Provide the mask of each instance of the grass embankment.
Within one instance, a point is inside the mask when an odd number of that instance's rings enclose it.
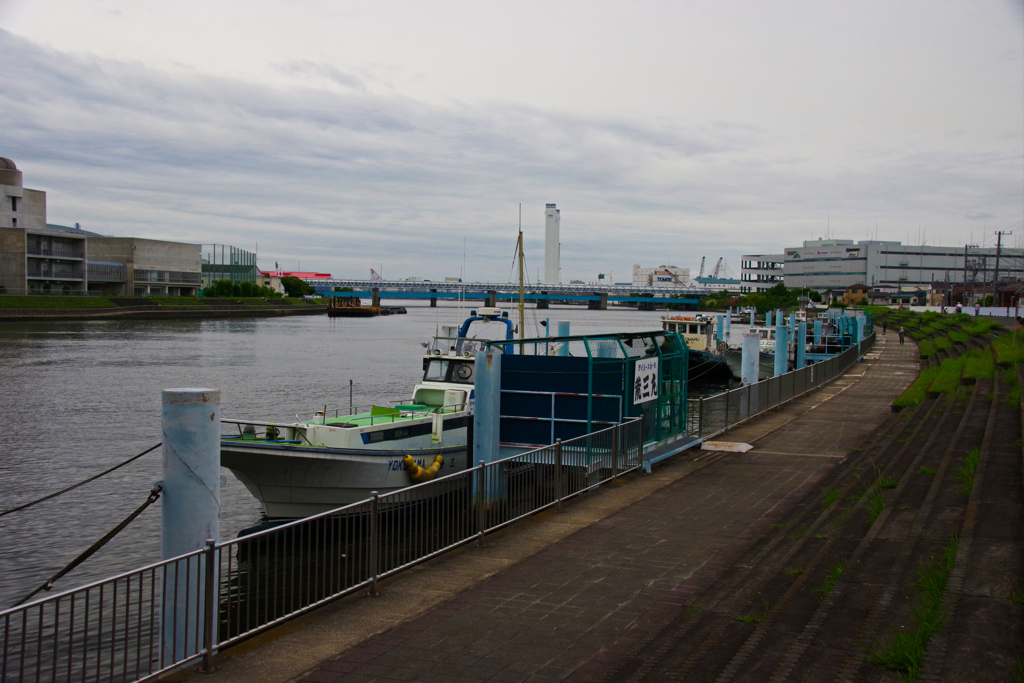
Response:
[[[1018,332],[1009,334],[998,338],[992,341],[991,345],[995,352],[996,356],[996,361],[1002,365],[1014,365],[1024,361],[1024,334]]]
[[[972,336],[978,336],[990,333],[995,330],[1004,329],[1004,325],[997,321],[983,318],[981,319],[971,319],[974,321],[964,325],[963,330]]]
[[[966,379],[986,379],[994,377],[995,364],[991,351],[987,350],[971,350],[966,352],[962,357],[964,360],[963,377]]]
[[[0,296],[0,309],[7,308],[21,309],[44,308],[64,309],[87,308],[105,308],[115,306],[107,298],[101,297],[75,296]]]
[[[958,329],[949,331],[948,336],[951,341],[959,343],[967,343],[970,338],[969,334],[961,330]]]
[[[939,371],[934,378],[927,390],[928,392],[951,393],[955,392],[960,385],[960,380],[965,359],[962,357],[944,359],[939,367]]]
[[[937,351],[935,343],[929,339],[924,338],[917,341],[919,351],[921,358],[926,358],[935,355]]]
[[[926,391],[941,369],[939,366],[931,366],[924,369],[909,387],[894,400],[893,405],[899,408],[903,408],[916,406],[922,403],[926,397]]]

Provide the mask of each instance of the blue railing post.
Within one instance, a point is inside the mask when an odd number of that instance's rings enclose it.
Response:
[[[776,336],[774,366],[774,375],[777,376],[784,374],[788,371],[789,341],[789,328],[784,325],[779,325],[776,329]]]

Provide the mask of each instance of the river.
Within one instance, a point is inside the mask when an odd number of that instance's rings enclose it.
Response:
[[[443,303],[437,308],[409,306],[408,314],[370,319],[343,319],[320,316],[217,320],[0,323],[0,510],[6,510],[89,477],[160,442],[161,389],[173,387],[213,387],[222,390],[222,417],[289,420],[327,406],[347,410],[349,381],[353,380],[357,406],[407,396],[422,373],[422,342],[433,336],[440,325],[461,323],[469,309]],[[140,505],[162,472],[159,449],[110,475],[27,510],[0,517],[0,608],[8,607],[46,580]],[[160,515],[158,502],[89,560],[55,584],[55,590],[63,590],[159,560]],[[580,307],[559,307],[547,311],[527,310],[527,336],[544,336],[539,320],[569,320],[574,334],[660,329],[661,313],[624,309],[593,311]],[[227,483],[222,492],[221,538],[229,538],[260,520],[260,506],[226,469]]]

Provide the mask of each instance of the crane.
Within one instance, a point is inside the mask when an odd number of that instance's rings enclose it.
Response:
[[[720,257],[711,276],[714,280],[718,278],[722,263],[724,257]]]
[[[371,276],[371,281],[374,282],[381,282],[382,278],[380,274],[378,274],[375,270],[371,268],[370,270]]]
[[[702,278],[704,275],[705,259],[707,258],[703,255],[702,258],[699,271],[698,278]]]

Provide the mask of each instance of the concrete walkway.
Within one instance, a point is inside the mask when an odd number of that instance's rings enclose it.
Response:
[[[886,419],[891,401],[917,375],[916,346],[898,346],[895,334],[880,338],[870,357],[830,385],[721,437],[756,446],[746,454],[688,453],[645,476],[637,475],[574,501],[563,514],[548,512],[489,536],[486,548],[467,546],[384,582],[380,598],[352,596],[220,655],[221,671],[201,679],[208,682],[252,681],[332,683],[336,681],[523,681],[596,680],[608,667],[602,659],[609,644],[633,640],[643,648],[645,631],[656,632],[687,600],[683,583],[697,572],[710,577],[727,570],[737,550],[753,541],[768,519],[783,513],[832,466],[857,446]]]

